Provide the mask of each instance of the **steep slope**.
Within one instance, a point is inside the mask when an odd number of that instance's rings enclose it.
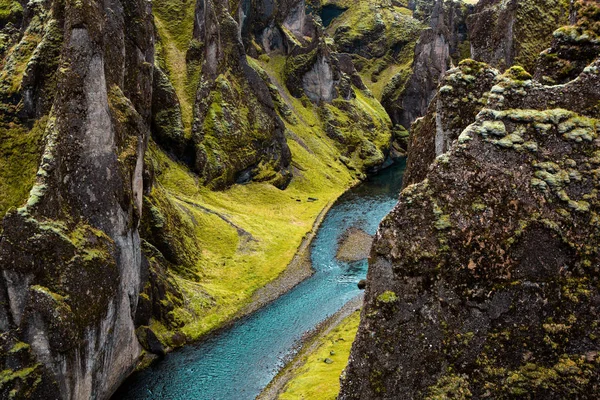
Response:
[[[425,116],[417,120],[411,127],[411,134],[409,144],[410,154],[405,175],[402,181],[405,187],[423,180],[427,174],[429,167],[437,157],[446,152],[464,129],[475,121],[476,116],[486,104],[489,92],[495,83],[499,72],[486,64],[467,59],[461,62],[457,68],[449,70],[440,83],[440,89],[431,102]]]
[[[394,78],[386,88],[382,98],[382,104],[386,107],[394,124],[397,124],[407,129],[415,119],[424,115],[430,102],[434,96],[440,80],[455,61],[458,62],[466,56],[461,49],[468,44],[466,30],[466,19],[473,7],[461,1],[449,1],[436,0],[431,6],[431,13],[427,14],[429,27],[421,33],[415,52],[411,73],[403,77],[398,76]]]
[[[158,290],[152,278],[146,285],[140,301],[145,311],[140,330],[157,336],[166,348],[180,345],[187,340],[193,340],[233,318],[252,301],[254,292],[280,275],[324,208],[366,172],[378,169],[385,162],[391,141],[391,122],[379,102],[368,93],[349,58],[336,53],[325,43],[322,31],[304,11],[304,1],[292,3],[281,2],[269,11],[260,4],[242,3],[239,9],[216,8],[223,14],[207,12],[217,4],[199,2],[188,26],[194,32],[188,36],[179,31],[188,49],[185,61],[179,55],[179,51],[165,47],[174,33],[168,32],[182,14],[170,13],[164,4],[155,13],[161,37],[156,69],[153,138],[147,158],[147,166],[155,184],[147,186],[143,234],[147,244],[151,275],[160,279],[158,286],[169,290]],[[191,96],[188,89],[194,83],[196,68],[201,65],[197,91]],[[279,133],[270,136],[275,142],[260,144],[268,131],[283,133],[284,141],[280,143]],[[289,167],[278,168],[288,147],[290,152]],[[192,112],[193,124],[185,121]],[[178,67],[179,62],[186,62],[185,68]],[[226,188],[215,192],[208,188]]]
[[[496,68],[503,70],[517,64],[522,66],[529,71],[533,71],[538,54],[549,46],[552,39],[552,32],[561,26],[568,24],[571,4],[569,0],[518,1],[514,0],[481,0],[477,5],[473,14],[468,18],[469,34],[471,38],[472,57],[479,61],[485,62]]]
[[[2,350],[2,397],[33,398],[106,398],[130,371],[141,350],[134,332],[133,316],[140,287],[140,241],[137,227],[141,217],[143,157],[147,139],[150,113],[153,49],[150,7],[145,1],[110,2],[111,13],[107,16],[105,6],[95,2],[69,3],[43,1],[24,6],[21,32],[12,35],[3,60],[2,81],[3,105],[9,109],[2,121],[4,132],[18,139],[13,142],[16,152],[23,142],[34,151],[43,136],[43,158],[26,204],[17,210],[11,207],[3,221],[0,242],[0,263],[2,270],[0,281],[0,319]],[[5,205],[20,207],[23,203],[22,189]],[[8,178],[9,188],[15,182]]]
[[[582,69],[576,79],[559,86],[544,86],[518,66],[495,78],[482,111],[478,97],[496,74],[493,69],[469,60],[448,76],[436,100],[437,120],[432,109],[416,128],[431,138],[442,132],[442,138],[451,140],[464,122],[473,119],[446,153],[444,147],[435,155],[436,140],[420,148],[428,149],[428,159],[439,155],[426,174],[412,175],[413,184],[405,188],[394,211],[382,222],[371,255],[365,307],[342,389],[340,399],[413,398],[513,398],[525,396],[536,398],[594,398],[600,386],[598,327],[600,249],[598,223],[598,152],[600,59]],[[597,16],[597,4],[579,1],[580,20],[575,27],[561,28],[554,36],[560,41],[564,32],[579,31],[597,23],[588,16]],[[470,82],[475,85],[475,98],[466,100],[465,116],[451,109]],[[582,48],[569,54],[586,54],[595,37],[581,39]],[[445,114],[462,116],[455,124],[444,119]],[[574,56],[569,61],[576,65],[585,61]]]

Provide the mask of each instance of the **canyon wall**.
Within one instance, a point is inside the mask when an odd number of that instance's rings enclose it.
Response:
[[[569,25],[556,30],[546,42],[552,47],[539,55],[531,73],[516,65],[502,74],[487,64],[469,60],[447,73],[425,117],[413,126],[411,145],[417,152],[409,154],[410,173],[398,204],[380,225],[371,254],[365,305],[361,315],[361,325],[342,384],[341,399],[441,398],[594,398],[600,384],[597,323],[600,300],[598,273],[600,266],[598,219],[598,148],[600,73],[597,47],[600,10],[596,2],[579,1],[574,7]],[[479,8],[494,3],[481,1]]]

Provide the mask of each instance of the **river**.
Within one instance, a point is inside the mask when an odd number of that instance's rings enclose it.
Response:
[[[274,302],[250,316],[239,321],[230,328],[196,345],[190,345],[169,354],[149,368],[130,377],[112,399],[225,400],[247,400],[254,399],[298,349],[297,345],[303,334],[337,311],[351,299],[359,294],[357,282],[366,276],[367,262],[343,263],[335,259],[339,238],[349,227],[358,227],[370,234],[375,234],[380,221],[396,204],[406,163],[402,162],[380,172],[341,196],[328,213],[321,226],[311,246],[314,275]]]

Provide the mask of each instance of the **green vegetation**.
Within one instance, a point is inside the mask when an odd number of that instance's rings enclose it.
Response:
[[[537,59],[541,51],[549,47],[552,40],[552,33],[557,27],[568,24],[568,20],[570,5],[570,0],[547,0],[543,1],[519,1],[517,11],[516,35],[518,46],[515,64],[522,65],[527,71],[533,71]]]
[[[385,303],[393,303],[399,300],[397,296],[395,292],[390,291],[385,291],[385,292],[378,296],[377,298],[378,302]]]
[[[20,3],[16,0],[0,0],[0,21],[13,21],[16,19],[21,17],[23,13],[23,9]]]
[[[467,377],[453,374],[448,374],[439,379],[435,386],[431,387],[429,396],[426,397],[427,400],[444,400],[451,399],[464,400],[472,398],[472,394],[469,388]]]
[[[200,249],[188,258],[192,279],[173,275],[187,299],[186,305],[175,310],[176,318],[184,325],[183,332],[194,339],[228,321],[249,302],[254,291],[276,278],[293,258],[295,251],[323,208],[356,181],[357,173],[352,174],[343,164],[335,142],[326,136],[316,107],[309,102],[305,106],[300,99],[293,98],[287,91],[282,91],[283,96],[296,118],[297,124],[286,123],[288,141],[293,157],[294,177],[289,187],[284,192],[266,183],[255,183],[235,186],[226,191],[214,192],[199,185],[196,177],[182,165],[173,161],[155,145],[151,144],[149,154],[155,166],[158,187],[163,191],[184,224],[192,229],[195,245],[183,248]],[[281,88],[281,74],[284,57],[274,57],[263,67],[272,76],[280,76],[275,82]],[[152,327],[165,341],[170,332],[155,321]],[[308,197],[316,197],[318,201],[308,202]]]
[[[10,207],[18,207],[24,204],[34,183],[43,148],[43,136],[48,118],[44,117],[37,121],[32,129],[28,130],[21,126],[10,124],[6,127],[0,127],[0,218],[4,216]]]
[[[357,332],[360,319],[360,311],[357,311],[345,319],[333,330],[325,336],[317,339],[317,348],[310,353],[301,355],[303,365],[293,372],[293,377],[286,385],[279,399],[283,400],[290,399],[331,400],[336,399],[339,392],[339,380],[343,370],[346,366],[349,358],[351,347]]]
[[[182,164],[175,161],[151,141],[147,157],[155,172],[156,185],[146,201],[146,220],[152,232],[163,231],[158,240],[162,252],[169,262],[169,274],[184,295],[185,302],[171,302],[176,306],[170,313],[176,325],[191,339],[196,339],[230,320],[251,301],[254,292],[279,276],[290,262],[303,239],[323,209],[359,179],[365,169],[383,161],[383,150],[389,146],[391,138],[389,118],[377,100],[355,88],[355,97],[349,101],[337,99],[331,104],[318,106],[303,98],[295,98],[284,86],[285,57],[275,55],[269,58],[247,60],[262,78],[271,82],[269,88],[286,128],[286,139],[292,153],[293,179],[285,192],[268,183],[253,182],[245,185],[236,185],[224,191],[212,191],[202,185],[198,177]],[[209,117],[203,122],[215,128],[223,122],[219,117],[229,106],[215,98],[210,103]],[[153,319],[151,327],[165,343],[172,344],[173,328]],[[222,76],[217,83],[223,89],[213,95],[238,91],[235,80]],[[334,129],[343,139],[331,135]],[[311,197],[318,200],[307,201]]]
[[[196,43],[192,41],[195,7],[196,1],[153,0],[152,4],[156,27],[159,37],[156,47],[157,55],[157,62],[162,69],[168,73],[181,104],[181,112],[186,134],[191,134],[191,128],[196,91],[200,76],[201,66],[199,62],[187,62],[186,56],[190,47],[201,47],[202,43]]]
[[[335,163],[331,156],[317,159],[314,153],[332,151],[327,145],[314,146],[313,154],[293,140],[290,144],[300,171],[286,191],[282,191],[266,183],[253,183],[246,185],[237,185],[226,191],[215,192],[198,185],[196,177],[180,164],[174,162],[153,144],[149,150],[158,172],[157,185],[166,195],[178,217],[193,232],[193,236],[184,239],[193,243],[190,247],[184,241],[177,250],[192,254],[187,259],[187,278],[174,274],[175,279],[186,296],[186,305],[174,311],[176,320],[185,325],[182,330],[193,340],[229,320],[249,302],[254,291],[276,278],[292,259],[305,234],[311,230],[314,221],[325,206],[342,193],[354,181],[349,173],[340,165],[332,169],[324,163]],[[169,333],[156,322],[152,327],[167,340]],[[316,140],[303,136],[307,146],[314,145]],[[310,196],[320,198],[313,202],[306,201]],[[151,209],[153,213],[163,211]]]
[[[410,75],[416,43],[422,30],[425,26],[412,16],[412,12],[406,6],[381,6],[380,2],[362,2],[338,1],[332,3],[349,9],[334,21],[326,30],[334,40],[335,46],[339,51],[353,53],[354,62],[364,82],[376,98],[381,101],[387,86],[393,80],[394,89],[401,89]]]

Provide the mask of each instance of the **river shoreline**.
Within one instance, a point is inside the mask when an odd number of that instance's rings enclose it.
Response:
[[[259,395],[255,400],[276,400],[292,377],[295,370],[303,366],[305,361],[305,356],[314,351],[318,345],[318,339],[328,334],[340,324],[343,320],[362,307],[365,296],[361,294],[348,302],[337,312],[329,317],[303,336],[297,345],[300,349],[294,357],[285,364],[285,365]]]
[[[341,196],[365,181],[359,179],[337,197],[328,202],[315,219],[310,231],[305,234],[292,259],[280,275],[255,292],[247,305],[239,311],[229,320],[194,341],[190,341],[179,347],[169,347],[165,349],[165,355],[176,351],[187,346],[199,345],[229,329],[237,323],[272,303],[312,276],[315,272],[311,259],[311,246],[317,234],[322,223],[333,206]],[[160,361],[164,356],[148,353],[144,353],[130,373],[122,381]]]
[[[319,212],[310,231],[305,234],[285,270],[278,277],[262,288],[257,290],[234,317],[198,340],[181,347],[136,373],[130,379],[117,393],[124,399],[169,398],[173,396],[201,396],[218,399],[255,399],[282,369],[287,369],[295,354],[302,349],[327,326],[334,330],[337,324],[330,316],[341,310],[353,309],[351,301],[361,293],[356,285],[366,271],[366,262],[344,263],[336,259],[340,235],[353,226],[358,226],[370,234],[374,234],[380,221],[396,203],[404,166],[400,163],[397,168],[389,168],[389,172],[377,174],[364,181],[357,182],[330,202]]]

